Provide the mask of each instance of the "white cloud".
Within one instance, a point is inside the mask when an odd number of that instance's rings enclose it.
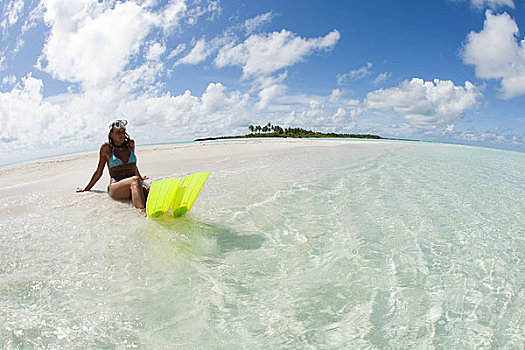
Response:
[[[24,3],[23,0],[12,0],[5,3],[2,12],[2,19],[0,22],[0,28],[3,28],[4,30],[18,22],[19,19],[24,7]]]
[[[202,108],[205,114],[213,114],[225,108],[228,104],[228,102],[225,94],[226,90],[226,87],[220,83],[210,83],[207,88],[205,93],[202,96]]]
[[[6,69],[7,67],[7,61],[5,55],[0,55],[0,72]],[[1,54],[1,50],[0,52]]]
[[[223,11],[218,0],[194,0],[192,8],[188,10],[185,16],[187,17],[186,22],[187,24],[192,25],[196,24],[198,18],[207,14],[210,14],[209,20],[212,21]],[[177,0],[181,2],[186,2],[183,0]],[[202,2],[205,5],[201,5]]]
[[[276,76],[259,76],[255,78],[252,82],[252,88],[249,92],[251,93],[262,90],[274,85],[279,85],[283,87],[284,88],[286,87],[283,82],[287,78],[288,74],[286,70],[284,72]]]
[[[418,128],[431,129],[459,118],[463,115],[465,111],[476,106],[482,95],[478,88],[471,83],[467,81],[464,87],[454,85],[453,81],[447,81],[436,79],[433,82],[415,78],[410,81],[404,81],[397,87],[377,90],[369,93],[364,102],[365,108],[373,110],[393,110],[401,114],[414,126]]]
[[[2,86],[14,86],[16,82],[16,76],[12,75],[6,75],[2,80]]]
[[[359,106],[360,102],[358,99],[345,99],[344,101],[343,99],[343,103],[347,106]]]
[[[4,155],[0,158],[0,164],[6,161],[7,156],[38,147],[39,151],[45,147],[56,148],[59,144],[62,151],[67,151],[73,147],[97,147],[105,140],[109,119],[120,117],[128,119],[130,123],[129,132],[142,143],[149,142],[164,142],[176,140],[190,140],[197,136],[221,135],[242,126],[248,125],[250,116],[255,108],[255,104],[248,95],[235,91],[229,92],[221,83],[211,83],[200,97],[193,96],[189,90],[180,96],[162,95],[155,91],[151,93],[146,92],[136,97],[130,96],[128,92],[109,86],[103,89],[72,93],[44,98],[42,81],[29,75],[8,92],[0,94],[0,149]],[[163,130],[160,135],[157,130]]]
[[[494,15],[489,9],[486,13],[486,18],[483,29],[479,32],[471,32],[467,37],[463,53],[463,62],[475,66],[476,76],[483,79],[501,79],[501,95],[504,99],[508,99],[525,94],[525,40],[519,42],[517,37],[519,30],[514,20],[506,13],[499,15]]]
[[[233,39],[227,35],[221,37],[217,37],[209,41],[207,41],[203,38],[199,40],[194,44],[192,49],[188,54],[177,61],[174,66],[185,64],[191,64],[195,65],[203,62],[211,55],[217,52],[219,48],[229,44]],[[184,49],[181,46],[181,51]],[[179,45],[176,50],[178,49],[180,45]]]
[[[65,153],[76,145],[77,149],[96,148],[105,140],[109,119],[119,117],[130,120],[129,131],[140,144],[166,142],[177,140],[190,140],[200,136],[215,136],[247,132],[246,125],[258,122],[254,117],[265,123],[270,120],[275,124],[308,128],[323,131],[359,132],[353,118],[362,106],[381,109],[393,108],[407,114],[407,120],[411,114],[419,113],[418,118],[427,118],[424,123],[429,124],[428,115],[415,108],[436,108],[433,115],[445,114],[447,121],[455,118],[469,104],[465,101],[474,87],[466,83],[464,87],[456,87],[450,82],[426,82],[414,80],[394,89],[382,90],[382,95],[371,93],[363,105],[359,105],[359,101],[347,99],[345,90],[335,89],[325,96],[291,95],[285,93],[285,85],[267,84],[253,97],[239,91],[229,91],[222,83],[210,83],[203,95],[193,95],[189,90],[177,97],[154,88],[157,62],[153,61],[127,73],[129,79],[148,79],[152,88],[135,96],[130,95],[128,90],[113,86],[44,98],[42,91],[43,81],[28,75],[9,92],[0,94],[0,123],[4,126],[0,131],[0,151],[12,150],[9,154],[14,154],[37,147],[40,151],[44,147],[58,147]],[[421,94],[426,88],[429,95]],[[405,102],[408,107],[402,105],[401,101]],[[379,133],[374,129],[371,133]]]
[[[29,142],[45,142],[47,137],[46,130],[53,124],[63,122],[65,116],[57,106],[44,100],[42,92],[43,84],[41,80],[35,78],[29,73],[25,78],[10,91],[5,93],[0,93],[0,124],[3,126],[0,129],[0,144],[10,145],[11,144],[21,145]],[[56,125],[53,138],[60,139],[66,137],[64,123],[61,125]]]
[[[221,48],[241,50],[245,55],[241,60],[224,61],[224,65],[239,65],[252,81],[248,93],[230,91],[219,82],[211,83],[202,95],[194,95],[189,91],[176,97],[166,92],[161,76],[169,74],[164,61],[180,55],[186,50],[186,44],[180,43],[171,51],[169,32],[178,26],[193,24],[199,16],[221,12],[217,1],[197,1],[189,9],[184,0],[167,0],[160,8],[155,0],[133,1],[61,0],[42,0],[38,8],[27,11],[24,26],[27,30],[43,22],[48,28],[37,67],[58,79],[70,83],[66,93],[45,97],[43,81],[30,74],[19,80],[12,74],[3,77],[0,98],[0,163],[5,163],[10,154],[18,159],[20,154],[36,149],[41,156],[45,148],[51,154],[97,148],[106,138],[109,119],[120,117],[130,120],[130,132],[141,143],[192,139],[198,136],[214,136],[247,131],[246,126],[253,121],[254,113],[264,120],[288,120],[294,125],[290,110],[297,111],[298,123],[315,120],[318,126],[325,120],[340,121],[348,114],[346,107],[338,110],[338,106],[346,103],[343,97],[333,104],[328,102],[329,96],[316,97],[317,103],[309,103],[313,99],[307,95],[293,96],[286,102],[285,68],[303,60],[314,52],[332,49],[341,36],[337,30],[318,38],[302,38],[285,30],[276,33],[252,35],[240,44],[235,33],[226,31],[223,35],[209,41],[202,39],[194,43],[186,56],[180,62],[196,64],[219,52]],[[269,21],[273,15],[269,12],[247,21],[235,30],[253,31]],[[7,66],[7,57],[0,52],[0,66]]]
[[[249,100],[249,96],[236,91],[228,92],[225,86],[220,83],[211,83],[200,97],[193,95],[188,89],[183,95],[173,96],[167,94],[160,96],[150,96],[144,95],[134,100],[130,100],[120,104],[118,114],[126,116],[135,125],[144,125],[145,127],[138,130],[142,139],[152,136],[156,142],[163,141],[171,141],[175,139],[192,139],[197,136],[205,136],[222,135],[241,125],[246,128],[249,122],[247,117],[253,109],[253,104]],[[162,136],[153,131],[163,129]]]
[[[23,15],[24,7],[24,0],[7,0],[0,3],[0,71],[7,69],[7,55],[12,56],[16,55],[25,42],[20,37],[13,39],[10,38],[11,33],[10,32],[13,26],[20,22]],[[13,43],[15,44],[13,49]]]
[[[39,23],[40,23],[42,18],[43,18],[43,13],[44,9],[41,3],[37,4],[31,4],[35,6],[28,8],[28,13],[26,17],[24,18],[24,22],[21,27],[21,33],[24,34],[29,30],[33,28]]]
[[[160,44],[156,42],[151,44],[145,56],[146,60],[151,61],[156,61],[160,60],[160,58],[164,53],[166,51],[166,47],[165,46]]]
[[[36,66],[49,73],[56,79],[78,83],[85,89],[96,88],[112,83],[116,83],[129,67],[131,63],[137,62],[140,54],[144,54],[146,60],[160,58],[166,48],[160,44],[150,47],[146,40],[153,29],[160,29],[162,33],[159,39],[164,40],[174,28],[188,23],[195,23],[198,17],[208,13],[221,10],[216,1],[207,1],[203,7],[198,0],[193,8],[188,9],[185,0],[170,0],[162,7],[154,9],[158,2],[148,1],[110,1],[99,2],[95,0],[42,0],[41,10],[34,12],[33,16],[40,14],[50,30],[41,55]],[[180,45],[176,50],[182,51]]]
[[[474,130],[456,130],[455,125],[447,125],[447,128],[440,134],[446,138],[449,138],[453,141],[457,142],[476,143],[480,143],[496,145],[512,145],[518,148],[525,144],[525,140],[523,135],[517,135],[512,133],[512,130],[502,130],[498,127],[483,132],[479,132]]]
[[[378,85],[384,82],[390,78],[392,74],[390,73],[384,72],[379,74],[377,74],[379,75],[375,78],[373,83],[376,85]]]
[[[119,88],[130,93],[129,99],[132,97],[132,93],[138,90],[150,93],[160,92],[163,85],[159,82],[156,79],[163,70],[165,65],[159,60],[145,62],[145,63],[132,69],[129,69],[121,73],[119,77]]]
[[[341,124],[343,122],[347,119],[348,114],[345,109],[341,108],[338,108],[336,113],[333,114],[331,118],[334,122],[335,120],[337,124]],[[348,122],[347,124],[349,124]]]
[[[370,73],[370,69],[371,69],[373,65],[370,61],[366,65],[358,69],[350,71],[350,72],[342,74],[337,75],[337,83],[340,85],[350,82],[350,81],[362,79],[369,75]]]
[[[219,51],[219,53],[215,60],[216,66],[220,68],[227,66],[241,66],[245,77],[250,77],[270,74],[297,63],[305,59],[305,57],[318,50],[328,50],[334,47],[340,38],[340,34],[336,29],[323,37],[306,39],[299,37],[292,33],[284,29],[281,31],[263,35],[252,35],[246,39],[243,43],[236,45],[228,45]]]
[[[332,132],[340,130],[350,129],[354,126],[349,112],[341,107],[336,108],[334,113],[334,105],[327,104],[323,103],[323,99],[325,102],[328,98],[311,99],[308,104],[299,106],[289,114],[288,118],[284,119],[285,123],[293,126],[305,128],[312,130],[324,132]]]
[[[267,108],[277,97],[283,94],[286,88],[283,85],[273,84],[261,90],[258,95],[259,97],[259,101],[256,106],[258,110],[263,110]]]
[[[480,9],[485,8],[490,8],[495,9],[503,7],[507,7],[514,8],[514,4],[512,0],[470,0],[472,5],[475,7]]]
[[[183,43],[179,43],[174,50],[172,50],[168,56],[168,59],[171,59],[179,55],[186,49],[186,45]]]
[[[271,21],[273,15],[271,11],[257,16],[253,18],[247,19],[244,24],[246,35],[250,35],[251,34],[265,24]]]
[[[160,14],[158,20],[159,20],[159,24],[163,29],[165,31],[169,31],[173,28],[178,26],[183,17],[187,10],[187,6],[184,0],[170,0],[166,6]]]
[[[343,95],[343,91],[340,89],[333,89],[328,99],[331,102],[338,102],[341,98]]]
[[[113,8],[106,8],[106,5],[91,1],[44,0],[45,10],[44,20],[51,29],[49,37],[45,44],[40,60],[40,68],[61,80],[81,83],[84,87],[97,86],[108,83],[122,71],[129,61],[131,55],[138,51],[142,41],[148,33],[153,23],[154,18],[138,5],[132,2],[121,3],[117,2]]]
[[[328,96],[318,98],[318,104],[310,104],[310,96],[291,96],[292,103],[286,102],[286,68],[302,60],[316,51],[331,49],[341,37],[337,30],[317,38],[302,38],[286,30],[265,35],[252,35],[240,44],[235,33],[226,31],[223,35],[208,41],[202,39],[195,43],[181,62],[196,64],[218,52],[221,47],[242,49],[245,54],[244,61],[232,61],[224,64],[238,64],[252,80],[249,94],[238,91],[230,91],[220,83],[211,83],[202,95],[194,95],[189,91],[176,97],[166,92],[161,76],[170,73],[163,62],[182,54],[187,45],[180,43],[171,51],[169,33],[175,26],[192,24],[204,13],[220,13],[217,1],[195,1],[190,9],[183,0],[168,1],[159,8],[154,0],[135,1],[59,0],[43,0],[38,8],[28,11],[25,28],[31,28],[41,21],[48,27],[38,66],[54,78],[70,83],[66,93],[45,97],[43,81],[30,74],[18,81],[14,75],[5,76],[1,81],[4,92],[0,92],[0,150],[4,151],[0,163],[5,163],[5,155],[29,153],[37,147],[40,155],[46,147],[50,153],[76,151],[96,148],[105,140],[109,119],[120,117],[130,120],[130,132],[141,143],[192,139],[198,136],[211,136],[246,131],[244,127],[253,122],[254,113],[265,120],[289,120],[290,110],[298,110],[296,117],[307,116],[321,124],[324,117],[341,120],[347,112],[332,105],[324,106]],[[249,20],[235,30],[254,30],[271,19],[272,13],[267,13]],[[0,54],[2,66],[6,64],[7,58]],[[337,104],[346,103],[343,97]]]
[[[488,8],[491,9],[499,9],[505,7],[515,8],[515,6],[513,0],[449,0],[447,1],[458,2],[469,2],[471,5],[473,7],[480,10]]]
[[[206,43],[205,39],[199,39],[193,47],[189,54],[182,58],[178,60],[175,65],[186,64],[197,64],[203,62],[211,53],[211,47]]]
[[[359,99],[345,98],[346,91],[339,89],[333,89],[330,95],[326,98],[326,102],[335,106],[343,105],[347,107],[354,107],[358,106],[360,103]]]

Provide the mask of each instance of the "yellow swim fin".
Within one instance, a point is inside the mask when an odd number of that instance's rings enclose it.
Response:
[[[149,192],[147,201],[146,205],[147,217],[155,217],[168,212],[170,206],[180,187],[181,179],[177,178],[172,178],[153,182]]]
[[[171,216],[179,216],[191,210],[194,203],[202,188],[210,173],[208,172],[203,172],[199,173],[193,174],[184,178],[177,194],[174,198],[171,204]]]

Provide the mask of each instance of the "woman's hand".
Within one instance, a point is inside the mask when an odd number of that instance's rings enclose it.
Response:
[[[146,176],[142,176],[141,178],[142,180],[146,180],[150,178]]]

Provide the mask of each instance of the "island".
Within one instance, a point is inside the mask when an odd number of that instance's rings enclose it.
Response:
[[[270,121],[268,124],[261,127],[260,125],[249,125],[250,133],[245,135],[201,138],[194,140],[197,141],[207,141],[225,139],[234,139],[253,138],[262,137],[266,138],[270,137],[287,138],[349,138],[372,139],[388,139],[377,135],[365,134],[350,134],[328,133],[317,132],[303,129],[301,128],[283,128],[277,125],[273,125]]]

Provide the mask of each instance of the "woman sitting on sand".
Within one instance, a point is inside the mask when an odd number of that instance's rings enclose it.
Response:
[[[105,165],[108,164],[109,172],[111,179],[108,188],[108,193],[111,198],[119,200],[131,199],[135,207],[139,209],[144,209],[146,201],[147,189],[143,183],[146,178],[141,176],[136,164],[137,159],[134,153],[135,149],[135,144],[134,140],[130,139],[125,128],[127,124],[127,120],[116,120],[110,126],[110,131],[108,135],[108,142],[104,143],[100,149],[98,166],[89,183],[84,189],[77,187],[77,192],[89,191],[102,176]]]

